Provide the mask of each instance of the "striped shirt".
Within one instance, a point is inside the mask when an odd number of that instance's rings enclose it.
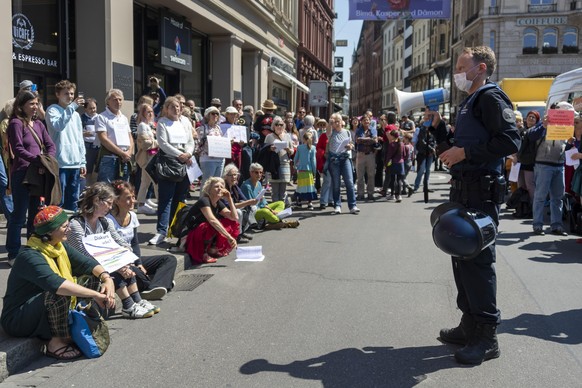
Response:
[[[342,129],[339,131],[332,130],[330,138],[328,144],[328,149],[330,152],[338,154],[340,153],[349,151],[342,147],[344,149],[339,149],[342,144],[347,140],[351,140],[351,135],[346,129]]]

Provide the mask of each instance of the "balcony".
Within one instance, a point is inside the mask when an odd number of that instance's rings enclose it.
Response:
[[[465,27],[469,26],[472,22],[478,19],[479,14],[478,12],[476,13],[470,17],[465,21],[464,26]]]
[[[553,4],[546,4],[532,5],[528,5],[528,12],[531,13],[537,13],[556,12],[557,10],[557,4],[555,3]]]
[[[492,6],[490,7],[489,8],[489,15],[498,15],[499,13],[499,7],[497,6]]]

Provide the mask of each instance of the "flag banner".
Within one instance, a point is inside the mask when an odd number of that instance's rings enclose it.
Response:
[[[399,19],[407,20],[416,19],[449,19],[451,14],[451,0],[353,0],[349,0],[350,9],[349,10],[349,20],[376,20]]]

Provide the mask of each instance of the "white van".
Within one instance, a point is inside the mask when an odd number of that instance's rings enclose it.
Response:
[[[582,67],[562,74],[556,77],[550,88],[547,100],[546,109],[548,109],[552,104],[564,101],[571,103],[574,107],[576,111],[582,111]]]

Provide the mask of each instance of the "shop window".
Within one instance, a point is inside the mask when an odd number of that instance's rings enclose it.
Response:
[[[542,53],[547,54],[554,54],[558,52],[557,37],[557,30],[554,28],[545,28],[543,31]]]
[[[563,45],[562,52],[566,54],[567,53],[579,53],[578,42],[578,29],[574,27],[566,27],[564,30],[563,41]]]
[[[538,39],[537,30],[534,28],[527,28],[524,30],[523,41],[523,45],[522,50],[523,54],[538,54]]]

